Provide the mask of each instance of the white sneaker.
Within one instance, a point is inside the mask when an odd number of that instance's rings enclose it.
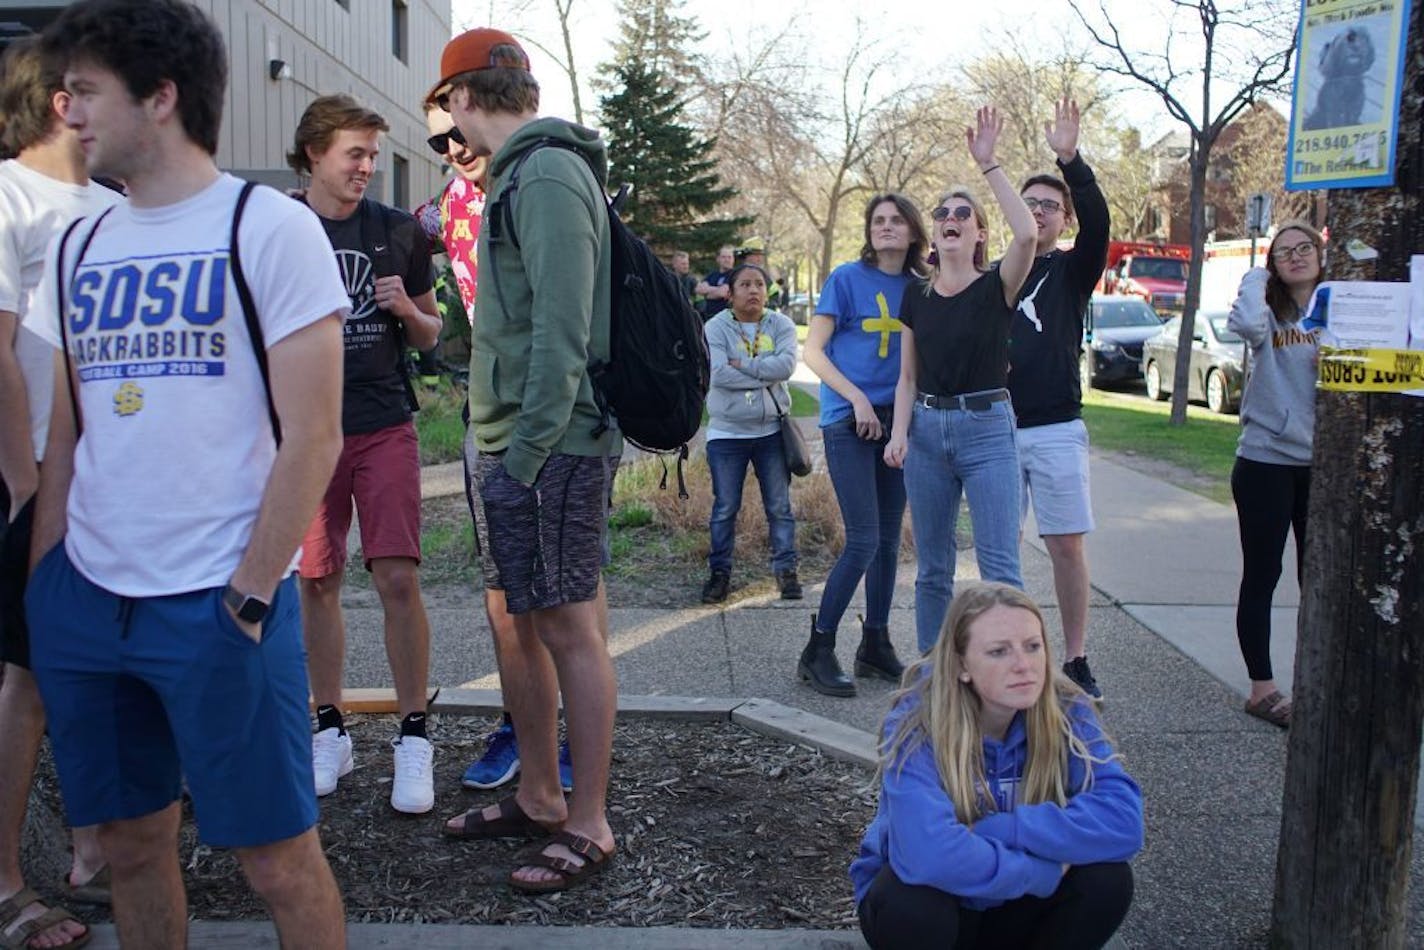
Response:
[[[352,771],[354,764],[351,738],[349,734],[341,734],[339,729],[332,727],[315,733],[312,739],[315,792],[318,797],[326,796],[336,789],[339,779]]]
[[[409,814],[425,814],[434,808],[433,766],[434,749],[428,740],[413,736],[399,736],[391,742],[394,750],[394,777],[391,795],[391,805],[395,810]]]

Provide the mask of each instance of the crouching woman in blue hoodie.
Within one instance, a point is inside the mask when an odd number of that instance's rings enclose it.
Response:
[[[1087,948],[1105,945],[1125,916],[1134,893],[1129,861],[1143,846],[1142,793],[1121,765],[1086,696],[1069,681],[1054,674],[1040,609],[1026,594],[1005,584],[977,584],[964,588],[952,603],[935,648],[906,673],[907,687],[896,696],[882,733],[879,808],[850,869],[863,934],[873,950],[994,946]]]

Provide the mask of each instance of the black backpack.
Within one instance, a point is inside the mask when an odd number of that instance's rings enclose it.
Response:
[[[596,437],[608,429],[611,414],[626,440],[648,452],[678,452],[681,461],[687,458],[687,443],[699,428],[710,380],[710,360],[701,320],[684,293],[676,274],[659,260],[648,245],[623,223],[618,212],[629,190],[626,185],[607,204],[611,244],[610,358],[589,363],[589,372],[603,420],[594,432]],[[564,148],[586,158],[583,153],[564,141],[546,137],[537,141],[516,160],[503,190],[486,211],[486,224],[489,228],[490,280],[503,310],[504,303],[493,261],[496,245],[506,236],[517,250],[520,246],[514,225],[513,204],[523,163],[538,149],[548,146]]]

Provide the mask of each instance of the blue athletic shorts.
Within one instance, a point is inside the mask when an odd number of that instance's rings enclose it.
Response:
[[[313,826],[318,818],[311,758],[306,664],[297,590],[290,576],[280,584],[258,645],[237,627],[222,602],[222,588],[144,599],[122,598],[91,583],[74,568],[61,542],[45,556],[30,579],[25,602],[30,625],[32,669],[41,694],[69,823],[77,827],[140,817],[159,811],[178,799],[181,777],[187,780],[201,840],[219,847],[253,847],[292,838]]]

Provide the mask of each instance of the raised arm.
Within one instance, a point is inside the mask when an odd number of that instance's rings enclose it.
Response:
[[[1266,286],[1270,275],[1265,267],[1257,267],[1248,271],[1243,277],[1235,300],[1232,305],[1227,325],[1240,336],[1254,349],[1262,347],[1270,332],[1270,311],[1266,301]]]
[[[1110,233],[1110,220],[1108,206],[1091,169],[1079,154],[1080,111],[1076,103],[1066,97],[1055,105],[1054,121],[1045,123],[1045,138],[1057,157],[1057,163],[1072,196],[1077,232],[1070,255],[1070,268],[1080,292],[1090,293],[1101,277],[1105,266]]]
[[[1012,240],[998,267],[1006,303],[1012,307],[1017,303],[1019,293],[1032,265],[1035,251],[1037,230],[1035,220],[1000,164],[995,159],[995,148],[1004,123],[994,107],[982,107],[977,113],[975,126],[966,128],[966,141],[971,155],[985,176],[1011,230]]]

